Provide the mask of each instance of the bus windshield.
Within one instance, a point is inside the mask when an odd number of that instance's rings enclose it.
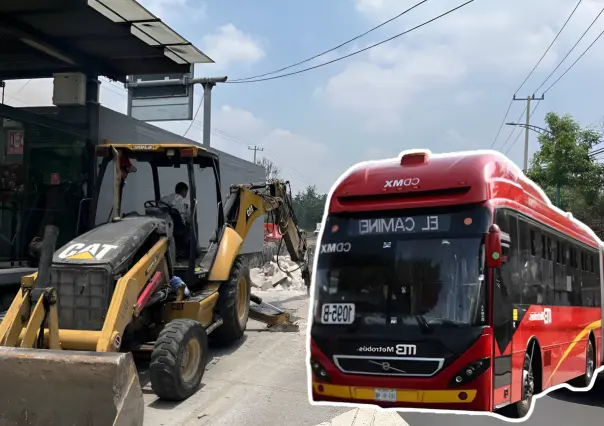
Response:
[[[486,324],[484,253],[484,234],[488,228],[491,213],[483,206],[464,209],[385,212],[366,214],[359,216],[332,216],[328,218],[319,250],[315,295],[315,323],[346,324],[356,329],[374,326],[393,328],[404,326],[419,327],[428,331],[435,327],[464,327]],[[336,303],[354,305],[354,318],[345,318],[334,309]]]

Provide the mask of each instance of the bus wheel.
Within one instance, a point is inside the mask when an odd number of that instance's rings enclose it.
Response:
[[[591,383],[595,370],[595,355],[593,347],[592,340],[588,338],[588,342],[586,350],[586,365],[585,374],[581,375],[569,383],[572,385],[578,387],[584,388],[588,387]]]
[[[523,418],[529,413],[535,390],[534,372],[529,350],[525,354],[523,369],[523,386],[522,390],[523,399],[510,406],[509,417],[516,418]]]

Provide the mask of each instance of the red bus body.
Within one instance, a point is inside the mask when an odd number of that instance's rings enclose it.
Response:
[[[370,163],[351,172],[340,182],[330,198],[329,215],[428,208],[446,208],[462,205],[481,205],[491,213],[492,223],[496,223],[500,213],[510,227],[530,226],[530,254],[520,253],[543,266],[543,271],[563,267],[554,265],[557,260],[549,238],[558,239],[562,258],[558,265],[564,265],[565,238],[581,250],[581,264],[574,269],[564,269],[565,278],[551,276],[554,283],[549,300],[562,300],[554,304],[514,304],[512,312],[511,328],[495,328],[494,316],[500,299],[494,298],[496,270],[487,267],[487,319],[469,346],[454,356],[448,364],[430,377],[414,377],[344,373],[328,352],[328,343],[319,343],[319,327],[315,316],[311,319],[310,360],[312,375],[312,400],[317,401],[364,403],[387,407],[395,407],[492,412],[522,399],[523,365],[527,348],[534,348],[536,392],[564,383],[586,372],[586,347],[591,340],[595,353],[595,368],[602,366],[604,354],[601,328],[604,304],[602,243],[586,226],[554,207],[538,188],[509,160],[500,154],[489,151],[434,155],[427,151],[419,151],[388,161]],[[484,359],[488,361],[488,369],[461,386],[450,386],[469,364]],[[396,390],[396,401],[376,401],[376,389]],[[567,300],[574,295],[580,293],[581,306],[572,306]],[[583,282],[592,282],[592,289],[584,288]],[[403,335],[395,343],[408,343]],[[322,333],[329,333],[328,326],[322,326]],[[571,259],[569,265],[579,264],[577,259]],[[326,374],[320,378],[319,371]]]

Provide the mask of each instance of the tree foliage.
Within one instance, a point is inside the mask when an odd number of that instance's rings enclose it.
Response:
[[[560,187],[560,207],[568,211],[591,227],[602,237],[604,229],[600,224],[602,215],[604,211],[604,196],[602,190],[604,182],[604,168],[588,155],[593,147],[599,143],[602,135],[593,129],[584,128],[569,114],[561,116],[551,112],[545,116],[546,128],[547,132],[539,136],[540,149],[536,152],[531,162],[527,175],[543,189],[551,200],[555,201],[556,187]]]
[[[294,210],[299,222],[299,226],[308,231],[314,230],[316,226],[316,223],[321,223],[327,198],[327,194],[320,194],[317,190],[316,186],[308,186],[305,190],[297,193],[293,199],[293,204]]]

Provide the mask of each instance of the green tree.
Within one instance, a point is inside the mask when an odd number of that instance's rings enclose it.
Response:
[[[531,162],[527,175],[539,185],[553,201],[556,197],[556,191],[559,187],[560,199],[560,207],[570,210],[583,210],[588,206],[593,206],[601,196],[601,188],[604,181],[604,169],[589,156],[590,149],[600,142],[601,134],[592,129],[584,128],[568,114],[561,116],[551,112],[544,116],[548,131],[538,137],[540,148],[535,154]]]
[[[309,186],[303,191],[299,192],[294,196],[293,203],[294,210],[298,219],[300,226],[308,231],[314,230],[317,223],[321,222],[327,198],[327,194],[320,194],[315,186]]]

